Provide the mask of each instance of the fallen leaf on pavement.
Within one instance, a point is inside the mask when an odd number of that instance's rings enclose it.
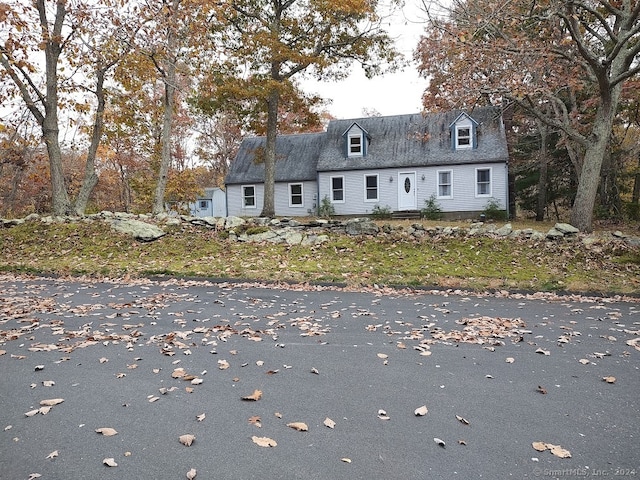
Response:
[[[57,398],[55,399],[48,399],[40,401],[40,405],[45,406],[52,406],[57,405],[65,401],[61,398]]]
[[[385,410],[381,409],[379,409],[378,412],[378,418],[382,419],[383,420],[389,420],[390,418]]]
[[[117,467],[118,465],[115,461],[115,459],[113,458],[105,458],[102,463],[110,467]]]
[[[103,427],[95,430],[96,432],[101,434],[105,436],[113,436],[117,434],[118,433],[115,429],[108,427]]]
[[[56,450],[50,453],[50,454],[46,456],[46,459],[52,459],[57,457],[58,455],[58,450]]]
[[[191,446],[194,441],[196,437],[194,435],[190,434],[184,434],[179,437],[179,439],[180,443],[186,446]]]
[[[439,445],[440,447],[445,448],[446,444],[445,443],[442,439],[435,437],[433,439],[435,443]]]
[[[55,385],[55,382],[50,380],[47,380],[42,382],[43,386],[47,387],[51,387]]]
[[[544,354],[542,355],[548,356],[550,355],[550,351],[542,349],[543,348],[538,348],[535,352],[535,353]]]
[[[508,357],[505,359],[506,363],[514,363],[515,359],[512,357]]]
[[[548,393],[546,389],[544,387],[540,386],[538,386],[536,390],[538,392],[542,394],[546,394]]]
[[[226,360],[218,360],[218,367],[220,370],[224,370],[229,368],[230,366],[229,362]]]
[[[612,384],[614,384],[616,381],[616,377],[612,376],[606,376],[601,379],[607,383]]]
[[[261,399],[262,395],[262,391],[257,389],[250,395],[242,397],[242,400],[247,401],[257,401]]]
[[[263,425],[261,425],[261,420],[260,416],[251,416],[248,421],[249,423],[254,425],[259,428]]]
[[[335,428],[336,422],[331,419],[327,417],[324,421],[323,424],[327,427],[332,429]]]
[[[205,413],[203,413],[198,415],[197,414],[196,418],[198,422],[203,422],[206,417]]]
[[[197,473],[196,469],[192,468],[187,472],[186,477],[188,480],[192,480],[196,477]]]
[[[460,422],[465,425],[470,425],[470,422],[461,416],[457,415],[455,415],[455,418]]]
[[[585,358],[577,360],[580,361],[578,362],[584,365],[588,364],[591,362],[587,359],[583,359]]]
[[[252,441],[256,444],[262,447],[273,447],[277,446],[277,442],[274,440],[268,437],[262,437],[252,436]]]
[[[300,422],[292,422],[287,424],[287,426],[294,429],[298,431],[308,431],[308,427],[306,423]]]
[[[559,445],[549,444],[551,443],[537,442],[533,442],[532,447],[537,451],[543,451],[548,450],[555,456],[561,458],[571,458],[571,453],[567,450],[563,448]]]
[[[428,409],[426,405],[422,405],[424,406],[419,407],[414,410],[414,415],[417,416],[423,416],[427,414],[428,413]]]
[[[346,458],[341,458],[341,461],[345,463],[349,463],[348,464],[352,463],[352,460],[349,458],[348,458],[344,457]]]

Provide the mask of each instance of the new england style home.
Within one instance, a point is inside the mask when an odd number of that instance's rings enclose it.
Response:
[[[277,216],[314,216],[322,201],[331,203],[336,215],[358,216],[372,213],[376,207],[394,212],[419,211],[431,197],[448,218],[470,218],[478,215],[491,202],[506,210],[508,203],[508,156],[505,130],[499,110],[483,106],[470,112],[456,111],[434,114],[415,114],[330,121],[325,132],[278,136],[276,144],[275,211]],[[229,216],[257,216],[262,212],[264,185],[264,137],[244,138],[226,179],[227,212]]]

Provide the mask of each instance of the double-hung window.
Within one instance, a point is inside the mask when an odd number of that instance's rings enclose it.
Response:
[[[438,198],[453,198],[452,179],[452,172],[450,169],[445,171],[438,171]]]
[[[255,186],[251,185],[242,186],[242,192],[243,208],[256,208],[256,203]]]
[[[476,196],[491,196],[491,168],[480,168],[476,170]]]
[[[293,183],[289,185],[289,207],[303,207],[303,183]]]
[[[378,201],[378,175],[365,175],[365,201],[368,202]]]
[[[471,128],[467,126],[458,126],[456,129],[456,148],[464,149],[467,148],[471,148],[472,145],[471,140]]]
[[[337,176],[335,177],[331,177],[330,182],[331,180],[331,201],[337,203],[345,203],[344,180],[344,176]]]
[[[352,157],[353,156],[362,156],[363,154],[362,133],[358,133],[356,134],[349,134],[348,139],[348,156]]]

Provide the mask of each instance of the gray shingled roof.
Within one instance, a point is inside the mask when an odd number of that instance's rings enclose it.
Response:
[[[276,142],[276,163],[275,182],[316,180],[317,176],[316,166],[319,154],[324,145],[325,132],[317,133],[285,135],[278,136]],[[252,183],[264,183],[264,163],[261,159],[264,155],[263,151],[266,141],[265,137],[248,137],[242,141],[237,155],[231,166],[225,182],[227,184]],[[258,151],[258,162],[254,160]]]
[[[400,168],[433,165],[449,165],[471,163],[508,161],[508,156],[505,134],[499,113],[495,108],[483,107],[467,113],[478,123],[478,145],[476,149],[453,151],[451,144],[450,131],[449,127],[463,111],[454,111],[436,114],[416,114],[331,121],[328,127],[325,145],[319,157],[317,167],[318,171],[331,171],[396,167]],[[343,133],[355,122],[369,133],[370,141],[366,157],[345,158],[345,151]]]
[[[454,151],[451,146],[450,125],[464,112],[460,110],[434,114],[416,114],[337,120],[330,121],[326,132],[306,134],[282,135],[276,138],[276,182],[316,180],[318,171],[337,171],[382,168],[399,168],[435,165],[449,165],[508,161],[506,138],[499,111],[490,107],[479,107],[468,113],[478,124],[478,146],[474,149]],[[252,183],[264,183],[264,165],[262,161],[255,161],[256,153],[265,147],[265,137],[249,137],[244,139],[226,178],[226,184]],[[369,134],[370,142],[366,156],[346,158],[344,134],[355,122]]]

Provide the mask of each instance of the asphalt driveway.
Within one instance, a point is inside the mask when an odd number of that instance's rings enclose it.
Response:
[[[640,477],[640,302],[629,299],[386,290],[347,291],[343,289],[177,281],[104,282],[0,276],[0,479],[185,479],[232,479],[416,479]]]

